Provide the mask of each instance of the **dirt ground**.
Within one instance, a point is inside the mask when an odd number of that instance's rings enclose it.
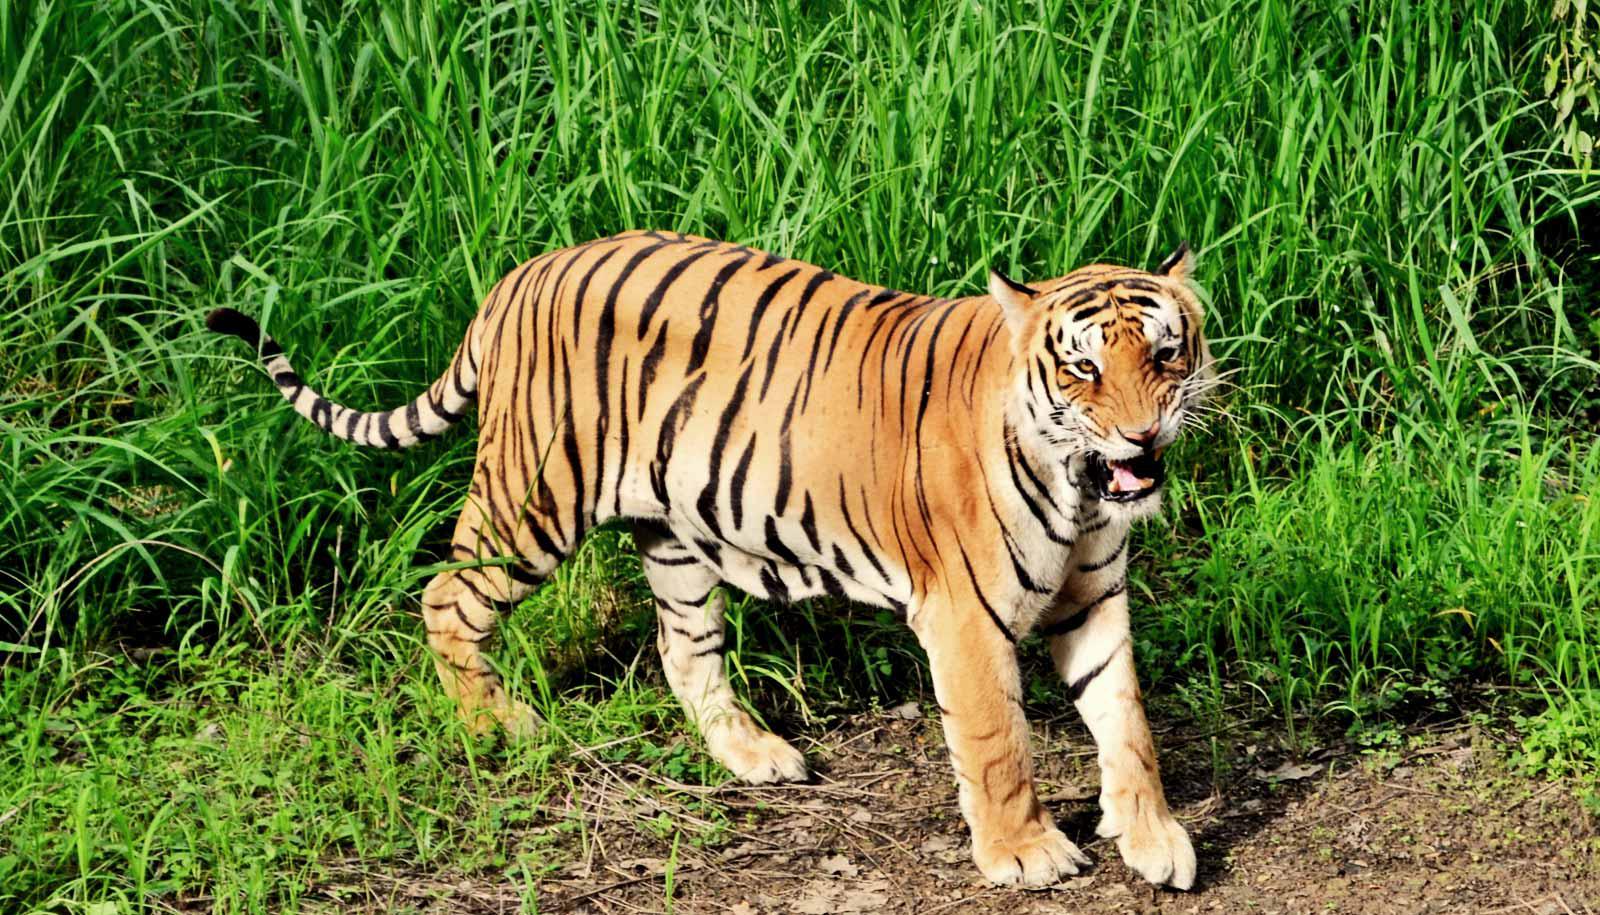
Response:
[[[1509,775],[1497,764],[1496,736],[1462,725],[1406,737],[1402,749],[1366,753],[1341,741],[1291,760],[1243,724],[1214,735],[1158,726],[1168,796],[1194,838],[1201,868],[1196,888],[1188,893],[1154,889],[1123,867],[1112,842],[1095,838],[1097,776],[1092,745],[1074,721],[1035,725],[1041,795],[1063,828],[1097,863],[1083,874],[1043,890],[1025,891],[986,886],[971,863],[937,721],[907,706],[850,720],[806,749],[817,771],[816,784],[767,788],[678,786],[635,766],[592,762],[567,795],[552,802],[581,807],[588,828],[564,845],[572,860],[537,887],[538,911],[552,913],[958,913],[981,912],[1036,913],[1527,913],[1559,915],[1600,912],[1600,856],[1595,823],[1564,785]],[[481,876],[407,885],[405,904],[427,911],[514,912],[527,890]],[[708,825],[720,813],[731,824],[716,842],[697,846],[644,824]],[[365,887],[395,905],[395,887]]]

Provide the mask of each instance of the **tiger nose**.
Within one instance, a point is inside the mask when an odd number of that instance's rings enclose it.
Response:
[[[1152,447],[1160,431],[1160,423],[1158,419],[1142,431],[1132,432],[1119,428],[1119,432],[1125,440],[1148,450]]]

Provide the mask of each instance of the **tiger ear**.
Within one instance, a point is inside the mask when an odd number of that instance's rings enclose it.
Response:
[[[1158,275],[1166,275],[1178,280],[1187,280],[1192,274],[1195,262],[1194,256],[1187,242],[1179,242],[1176,249],[1163,260],[1153,272]]]
[[[988,287],[989,293],[1002,307],[1009,325],[1015,328],[1021,327],[1029,305],[1038,294],[1038,290],[1014,281],[995,268],[989,270]]]

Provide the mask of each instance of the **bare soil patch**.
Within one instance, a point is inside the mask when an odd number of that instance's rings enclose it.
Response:
[[[1466,725],[1409,736],[1405,751],[1366,754],[1340,741],[1293,760],[1243,724],[1216,735],[1178,728],[1160,734],[1165,779],[1174,808],[1194,836],[1201,864],[1198,885],[1188,893],[1152,888],[1123,866],[1112,842],[1095,837],[1097,777],[1092,743],[1073,721],[1035,725],[1041,793],[1063,829],[1095,859],[1095,867],[1054,887],[1027,892],[985,885],[972,864],[937,721],[906,708],[857,716],[804,748],[818,773],[815,784],[763,789],[677,784],[635,765],[611,765],[587,754],[568,791],[551,804],[583,811],[586,829],[560,843],[570,860],[534,887],[540,913],[959,913],[980,912],[1233,913],[1592,913],[1600,910],[1600,847],[1595,824],[1565,785],[1507,774],[1490,737]],[[416,877],[353,872],[326,900],[342,911],[373,905],[429,911],[516,912],[529,890],[494,874]],[[714,839],[695,843],[672,832],[698,830]]]

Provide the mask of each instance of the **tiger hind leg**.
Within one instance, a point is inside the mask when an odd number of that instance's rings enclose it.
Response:
[[[511,563],[496,558],[513,552],[510,545],[496,543],[485,526],[479,525],[477,510],[469,504],[458,523],[452,543],[452,561],[484,564],[443,571],[429,581],[422,595],[423,615],[435,666],[446,693],[457,702],[460,715],[474,733],[483,733],[498,724],[514,736],[523,737],[535,734],[541,719],[530,706],[509,696],[501,676],[490,665],[483,649],[493,634],[500,613],[511,610],[534,589],[561,559],[557,556],[530,560],[520,557]]]
[[[658,619],[658,648],[668,682],[692,723],[699,729],[712,756],[745,783],[759,784],[807,780],[808,774],[803,754],[786,741],[762,727],[738,704],[724,669],[724,597],[714,590],[721,580],[717,571],[704,563],[670,532],[640,524],[634,530],[648,583],[654,595]]]

